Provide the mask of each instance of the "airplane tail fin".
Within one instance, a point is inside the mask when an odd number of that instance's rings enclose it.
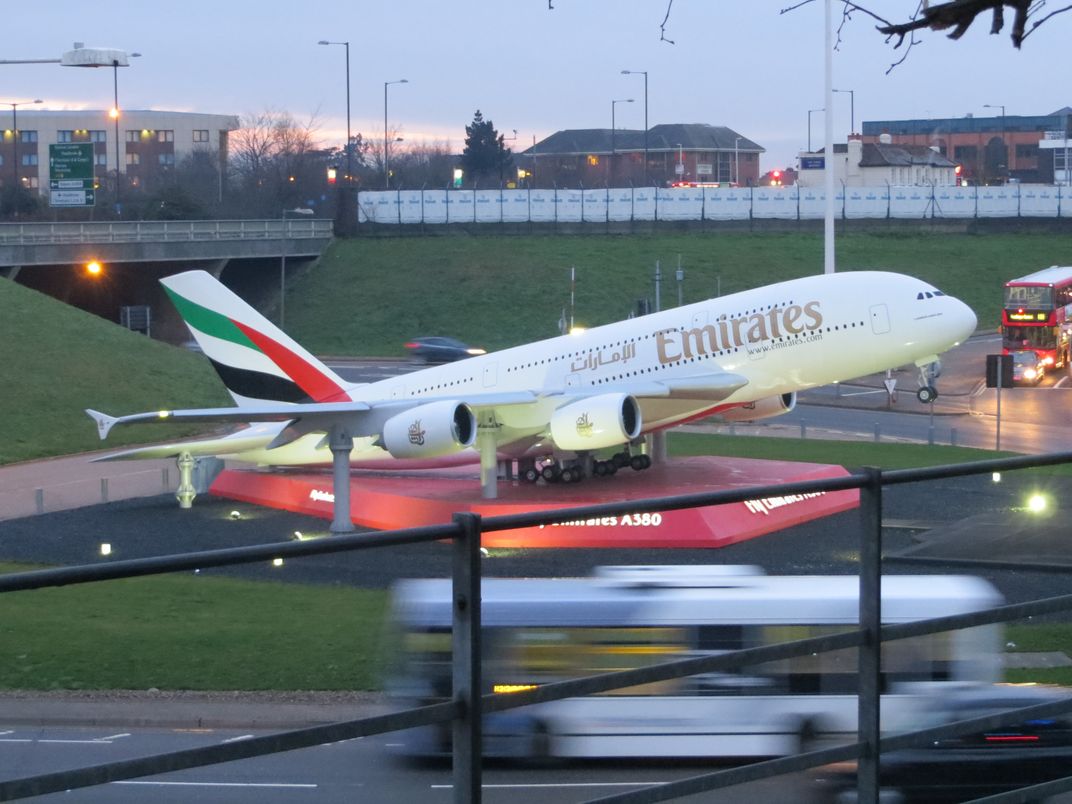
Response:
[[[161,282],[193,336],[239,406],[271,402],[332,402],[349,400],[345,381],[207,272],[194,270],[163,278]]]

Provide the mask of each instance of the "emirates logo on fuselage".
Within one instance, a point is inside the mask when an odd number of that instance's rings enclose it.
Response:
[[[418,446],[423,446],[425,443],[425,435],[426,431],[421,427],[421,420],[417,419],[408,427],[408,439],[411,444]]]

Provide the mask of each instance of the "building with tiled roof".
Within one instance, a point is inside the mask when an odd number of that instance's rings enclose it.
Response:
[[[934,147],[921,145],[900,145],[886,142],[864,143],[860,135],[851,135],[846,143],[834,143],[834,183],[842,183],[846,186],[919,185],[952,186],[958,183],[957,166]],[[824,187],[825,148],[811,153],[802,153],[799,157],[800,164],[797,184],[806,187]]]
[[[765,149],[729,127],[704,124],[661,124],[647,130],[623,129],[582,129],[558,131],[515,156],[518,166],[526,172],[525,182],[532,187],[665,186],[679,181],[699,184],[752,185],[759,177],[759,156]]]

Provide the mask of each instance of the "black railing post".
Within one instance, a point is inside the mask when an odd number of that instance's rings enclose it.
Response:
[[[457,804],[480,804],[482,787],[481,766],[482,733],[480,644],[481,612],[480,515],[468,513],[454,513],[453,520],[460,532],[452,544],[453,606],[452,626],[453,698],[461,706],[461,716],[452,721],[453,781],[453,801]]]
[[[863,642],[859,650],[858,741],[862,746],[858,766],[858,802],[878,802],[880,715],[881,600],[882,502],[882,472],[875,467],[866,467],[862,470],[867,479],[860,489],[860,526],[859,627],[864,633]]]

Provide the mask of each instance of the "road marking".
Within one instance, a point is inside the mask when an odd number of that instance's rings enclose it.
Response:
[[[121,733],[105,737],[97,738],[96,739],[101,741],[114,740],[121,738],[128,737],[132,736],[131,733]]]
[[[111,783],[116,785],[199,787],[244,788],[310,789],[317,789],[318,785],[314,783],[258,783],[224,782],[193,782],[171,781],[150,781],[124,780]]]
[[[103,739],[41,739],[36,742],[43,744],[73,744],[96,745],[110,745],[111,743]]]
[[[223,740],[222,744],[230,743],[252,739],[254,735],[250,734],[243,735],[237,736]]]
[[[0,743],[31,743],[35,741],[31,738],[0,738]]]
[[[636,787],[663,786],[669,783],[665,781],[638,781],[634,782],[599,782],[577,783],[550,783],[528,784],[483,784],[481,789],[544,789],[577,788],[618,787]],[[454,785],[438,785],[432,784],[429,789],[452,789]]]

